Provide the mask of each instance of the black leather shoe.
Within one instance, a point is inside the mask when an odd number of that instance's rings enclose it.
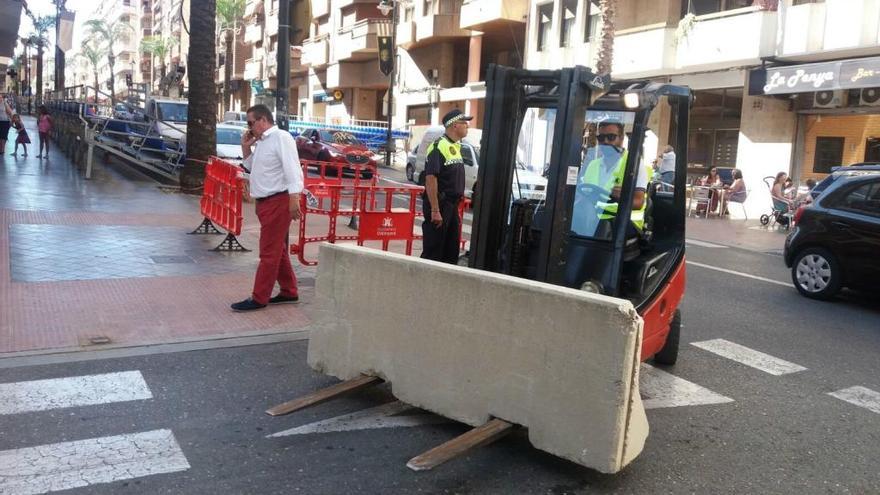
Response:
[[[298,296],[284,296],[280,294],[276,296],[269,299],[269,304],[285,304],[298,303],[299,299]]]
[[[256,302],[253,299],[249,298],[248,299],[235,303],[231,305],[231,309],[238,312],[243,312],[256,310],[261,309],[266,307],[266,304],[260,304]]]

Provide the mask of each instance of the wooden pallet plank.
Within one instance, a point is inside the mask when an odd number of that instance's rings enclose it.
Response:
[[[429,470],[437,466],[462,455],[468,451],[491,443],[512,431],[514,424],[500,419],[494,419],[418,456],[413,458],[407,463],[407,467],[415,471]]]
[[[286,415],[295,411],[319,404],[340,396],[359,390],[373,386],[383,382],[381,378],[373,376],[361,375],[360,377],[344,381],[335,385],[322,389],[307,395],[281,404],[268,409],[266,413],[272,416]]]

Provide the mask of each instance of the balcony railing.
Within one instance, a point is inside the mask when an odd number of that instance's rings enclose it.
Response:
[[[490,23],[501,21],[522,23],[526,22],[529,6],[529,0],[464,0],[461,8],[460,27],[464,29],[480,29]]]
[[[245,80],[257,80],[262,79],[263,60],[257,60],[249,59],[246,63],[244,72],[243,76]]]
[[[353,24],[340,28],[334,43],[334,61],[339,61],[364,58],[364,56],[378,53],[378,36],[391,34],[392,25],[389,19],[363,19]]]
[[[302,64],[313,68],[326,66],[329,61],[329,35],[325,34],[312,38],[306,39],[303,43]]]
[[[246,25],[245,30],[244,39],[245,43],[254,43],[263,40],[263,25],[260,23],[253,23]]]
[[[453,14],[435,14],[416,19],[416,40],[420,42],[435,38],[470,37],[471,31],[460,28],[460,15],[457,13]]]
[[[759,63],[762,57],[775,55],[777,13],[760,9],[755,6],[712,14],[697,17],[691,29],[683,36],[677,40],[675,63],[676,68],[708,68],[728,66],[732,63]]]
[[[265,36],[272,36],[278,33],[279,26],[279,22],[278,11],[276,10],[267,15],[265,19]]]

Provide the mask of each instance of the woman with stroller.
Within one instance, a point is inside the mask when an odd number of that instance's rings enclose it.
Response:
[[[779,172],[776,176],[773,184],[771,188],[771,196],[775,199],[779,199],[784,201],[788,200],[785,193],[785,185],[788,177],[786,172]]]

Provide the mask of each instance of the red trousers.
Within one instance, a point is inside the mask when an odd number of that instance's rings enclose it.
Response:
[[[276,282],[280,284],[280,295],[289,297],[298,296],[297,283],[296,277],[293,271],[289,254],[288,236],[291,219],[288,194],[279,194],[263,200],[258,200],[256,204],[256,212],[261,226],[259,246],[259,264],[256,274],[252,297],[254,301],[260,304],[267,304],[270,298]]]

